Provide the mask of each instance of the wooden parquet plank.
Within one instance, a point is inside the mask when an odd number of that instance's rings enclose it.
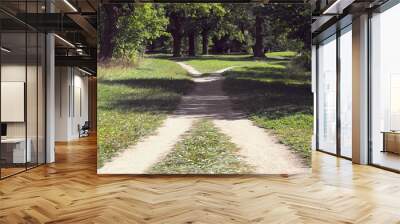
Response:
[[[373,167],[354,165],[350,162],[317,152],[313,156],[313,173],[308,175],[282,176],[277,175],[271,176],[187,176],[97,176],[96,171],[96,139],[92,137],[75,142],[57,145],[57,163],[40,167],[10,178],[0,181],[0,223],[127,223],[282,223],[400,223],[400,175],[381,170]]]

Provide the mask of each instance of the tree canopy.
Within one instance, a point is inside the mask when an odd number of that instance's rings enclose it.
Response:
[[[291,50],[308,54],[311,40],[310,31],[311,11],[307,5],[295,4],[263,4],[259,3],[249,4],[205,3],[195,3],[163,4],[148,3],[144,4],[107,4],[102,6],[101,15],[104,25],[100,25],[100,51],[99,56],[103,61],[112,57],[128,59],[141,54],[146,51],[158,51],[166,53],[172,53],[176,58],[184,55],[195,56],[199,54],[220,53],[250,53],[257,57],[265,57],[265,52],[279,50]]]

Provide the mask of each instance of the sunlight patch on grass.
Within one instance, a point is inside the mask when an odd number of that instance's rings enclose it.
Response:
[[[250,173],[253,171],[251,167],[247,165],[237,153],[238,149],[233,143],[231,143],[229,138],[221,133],[219,131],[209,120],[201,120],[194,124],[194,125],[189,133],[176,145],[175,149],[159,162],[150,169],[149,173],[166,174],[227,174]]]
[[[297,52],[291,51],[281,51],[279,52],[270,52],[266,53],[266,56],[269,57],[287,57],[285,58],[295,57],[297,54]]]
[[[183,62],[194,67],[199,71],[203,73],[208,73],[212,72],[229,67],[234,66],[243,67],[241,66],[248,67],[255,67],[276,66],[281,68],[285,68],[285,66],[280,64],[283,61],[260,59],[255,59],[250,55],[211,55],[207,56],[200,56],[193,58],[186,58],[182,59]]]

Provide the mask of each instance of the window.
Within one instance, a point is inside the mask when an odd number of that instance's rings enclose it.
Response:
[[[371,99],[371,109],[370,113],[371,127],[370,133],[371,133],[372,146],[370,156],[373,164],[397,170],[400,170],[400,82],[400,64],[398,59],[398,55],[400,51],[400,33],[397,28],[400,20],[400,4],[399,4],[379,14],[374,14],[371,20]]]
[[[350,24],[349,26],[342,30],[341,29],[340,44],[340,108],[340,154],[345,157],[352,158],[352,28]]]
[[[332,153],[336,153],[336,91],[337,74],[336,67],[336,34],[320,44],[318,48],[318,96],[318,149],[324,151]]]
[[[1,122],[1,127],[2,137],[0,147],[0,178],[4,178],[11,175],[18,173],[45,163],[45,60],[46,56],[45,49],[45,35],[41,33],[22,22],[4,13],[0,13],[0,41],[1,53],[0,62]],[[44,1],[26,2],[19,2],[11,1],[3,3],[1,6],[10,6],[23,16],[25,12],[32,13],[38,13],[43,9]]]

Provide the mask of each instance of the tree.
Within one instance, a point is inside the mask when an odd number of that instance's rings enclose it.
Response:
[[[208,54],[209,43],[210,35],[215,31],[220,28],[223,19],[226,13],[225,7],[221,4],[220,3],[216,3],[214,4],[205,4],[205,6],[204,10],[200,11],[198,22],[199,26],[201,27],[202,47],[202,54],[204,55]]]
[[[184,34],[184,30],[187,18],[189,13],[189,9],[191,8],[191,4],[185,3],[181,3],[183,4],[167,4],[165,7],[167,17],[169,17],[169,21],[168,30],[170,32],[173,39],[173,56],[176,57],[181,57],[182,55],[182,41]]]
[[[100,10],[100,17],[103,21],[100,21],[100,32],[99,57],[98,55],[99,61],[105,61],[111,58],[113,53],[114,45],[113,40],[117,33],[116,24],[118,19],[119,13],[119,4],[103,4]]]
[[[168,29],[173,38],[173,56],[178,57],[182,56],[182,40],[185,35],[188,37],[188,55],[193,56],[197,55],[196,48],[197,38],[200,33],[202,33],[203,53],[208,54],[208,42],[209,36],[213,29],[216,29],[218,25],[218,21],[220,21],[225,13],[223,5],[219,3],[208,4],[204,3],[192,3],[188,4],[168,4],[166,7],[167,15],[169,18],[170,23]]]
[[[161,36],[166,34],[165,30],[168,23],[164,10],[156,5],[148,3],[141,5],[134,5],[129,14],[119,17],[117,24],[117,28],[119,31],[115,39],[115,55],[120,58],[126,60],[130,60],[138,54],[143,54],[146,46],[152,41]],[[132,6],[131,3],[124,7]]]
[[[263,28],[264,18],[261,16],[263,15],[256,15],[255,20],[255,43],[253,53],[254,51],[254,57],[265,57],[264,48],[264,39]]]

